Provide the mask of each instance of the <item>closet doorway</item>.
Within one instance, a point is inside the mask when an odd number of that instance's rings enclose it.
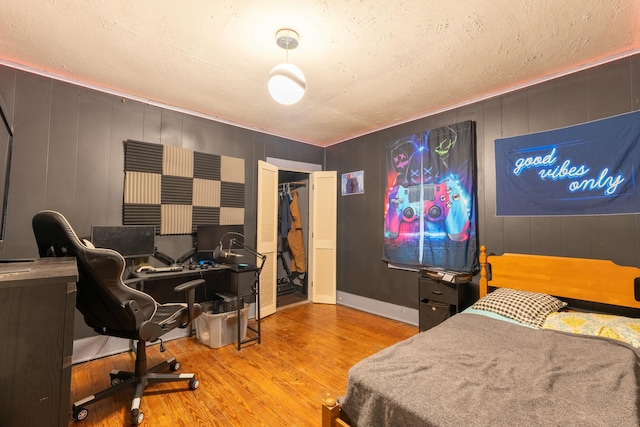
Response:
[[[260,288],[261,318],[275,313],[279,302],[283,305],[308,300],[315,302],[336,304],[336,234],[337,212],[337,173],[333,171],[317,171],[300,169],[258,161],[257,223],[257,244],[259,252],[268,256],[261,275]],[[296,200],[299,219],[295,228],[301,228],[298,239],[288,239],[291,229],[286,232],[288,238],[284,239],[282,211],[285,197],[291,196],[291,201]],[[304,260],[294,252],[303,247]],[[296,247],[292,248],[292,241]]]
[[[308,274],[309,208],[309,173],[284,170],[278,170],[278,228],[277,251],[277,278],[276,282],[277,308],[280,308],[309,300],[308,287]]]

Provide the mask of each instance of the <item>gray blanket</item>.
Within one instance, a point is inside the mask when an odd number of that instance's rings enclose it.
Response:
[[[438,326],[388,348],[354,365],[349,371],[346,395],[340,399],[341,406],[354,424],[361,427],[396,426],[604,426],[640,426],[640,353],[624,343],[603,338],[578,336],[549,330],[536,330],[473,314],[462,313],[454,316]]]

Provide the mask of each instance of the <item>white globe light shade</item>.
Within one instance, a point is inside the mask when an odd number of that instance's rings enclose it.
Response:
[[[304,95],[306,87],[306,82],[303,74],[299,68],[289,63],[285,63],[276,66],[271,71],[268,83],[268,89],[271,95],[277,102],[286,105],[296,104]]]

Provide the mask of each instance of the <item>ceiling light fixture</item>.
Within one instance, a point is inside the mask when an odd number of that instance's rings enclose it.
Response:
[[[306,80],[301,70],[293,64],[288,63],[288,54],[289,50],[294,49],[299,45],[299,37],[297,32],[291,29],[286,28],[276,31],[276,42],[278,46],[286,50],[286,62],[275,67],[271,71],[268,83],[268,89],[272,97],[279,103],[286,105],[291,105],[296,103],[303,97],[306,87]]]

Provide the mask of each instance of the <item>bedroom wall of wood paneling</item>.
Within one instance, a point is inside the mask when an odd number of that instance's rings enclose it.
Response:
[[[612,259],[621,264],[640,266],[640,220],[638,215],[540,218],[496,218],[493,140],[497,138],[567,126],[640,109],[640,56],[636,55],[517,91],[356,138],[324,149],[111,95],[0,65],[0,93],[16,130],[10,186],[6,241],[0,243],[0,258],[32,257],[37,255],[30,222],[34,213],[44,208],[62,211],[81,235],[88,236],[91,224],[120,224],[123,195],[123,140],[130,139],[177,146],[203,152],[246,159],[245,231],[249,239],[255,239],[256,162],[271,157],[326,165],[326,170],[337,170],[338,174],[365,170],[365,194],[338,198],[338,291],[415,309],[419,306],[416,273],[390,269],[381,260],[384,193],[385,146],[388,141],[412,133],[467,120],[476,121],[478,173],[478,239],[494,253],[517,252]],[[189,236],[161,236],[158,242],[159,250],[176,258],[192,247]],[[78,338],[92,332],[75,330]],[[76,328],[84,329],[84,323],[78,318]]]
[[[495,139],[574,125],[640,109],[640,56],[636,55],[500,96],[434,115],[332,146],[327,149],[327,168],[342,173],[365,170],[365,195],[338,197],[338,289],[343,292],[412,308],[418,308],[417,273],[390,269],[381,259],[383,240],[382,234],[386,155],[385,147],[388,142],[405,135],[467,120],[475,120],[477,127],[477,147],[478,177],[477,182],[479,242],[494,253],[512,252],[609,259],[623,265],[640,266],[640,215],[561,217],[495,217],[495,181],[493,144]]]

